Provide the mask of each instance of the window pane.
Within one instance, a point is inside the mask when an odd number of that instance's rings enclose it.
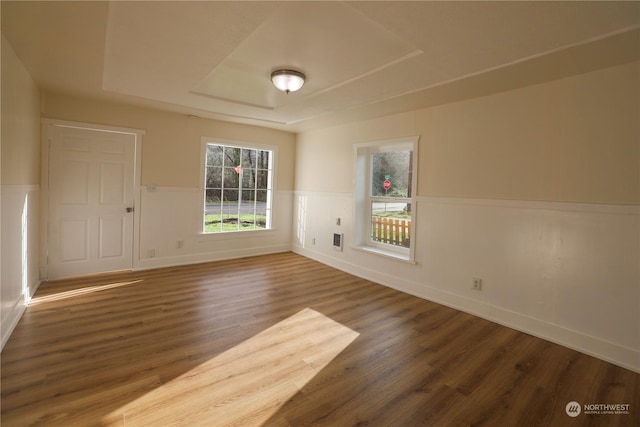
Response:
[[[257,228],[270,228],[270,223],[269,225],[268,219],[270,215],[270,211],[268,210],[262,214],[256,214],[256,224]]]
[[[205,202],[207,206],[205,206],[205,210],[210,210],[209,204],[215,203],[219,206],[221,198],[221,190],[219,189],[207,189],[206,191],[205,198]]]
[[[224,165],[229,167],[233,167],[241,165],[241,149],[233,147],[228,147],[224,146]]]
[[[391,203],[372,201],[371,208],[372,215],[371,220],[371,241],[376,242],[394,245],[409,248],[410,244],[411,220],[411,203]]]
[[[255,183],[256,173],[255,169],[243,168],[242,173],[242,187],[245,188],[251,189],[255,188]]]
[[[269,163],[270,151],[260,150],[258,150],[256,156],[257,154],[256,162],[257,160],[257,168],[260,169],[268,169],[269,167]]]
[[[371,157],[372,163],[371,188],[371,196],[376,197],[394,197],[407,198],[411,197],[412,150],[407,150],[403,151],[398,151],[373,153]]]
[[[222,232],[234,231],[238,231],[239,227],[237,210],[233,213],[227,213],[223,214],[222,223]]]
[[[224,167],[224,188],[239,188],[239,175],[233,167]]]
[[[205,214],[204,227],[204,232],[221,232],[221,214]]]
[[[242,192],[242,210],[245,211],[253,213],[253,207],[255,199],[255,191],[253,190],[247,190],[243,189]]]
[[[207,167],[206,172],[206,180],[205,184],[206,188],[222,188],[222,168],[218,167]]]
[[[257,216],[266,217],[269,207],[267,204],[267,192],[263,192],[259,191],[256,194],[255,211]]]
[[[262,213],[258,212],[257,214],[256,212],[256,228],[259,229],[269,228],[269,224],[267,224],[267,219],[270,214],[271,211],[267,209]]]
[[[230,211],[237,212],[238,208],[237,203],[238,202],[239,190],[237,189],[223,189],[223,197],[224,207],[225,211]]]
[[[256,188],[260,190],[267,190],[269,187],[269,172],[265,170],[258,170],[256,176]]]
[[[257,202],[264,203],[266,203],[268,200],[268,191],[264,190],[259,190],[257,191],[256,192],[256,198]]]
[[[249,218],[249,216],[243,216],[240,225],[240,229],[241,231],[250,230],[254,230],[256,229],[255,224],[255,218],[252,214]]]
[[[256,168],[256,150],[250,149],[243,149],[242,152],[242,162],[241,164],[243,168]]]
[[[218,145],[207,144],[207,165],[214,166],[222,166],[223,158],[223,147]]]
[[[205,201],[204,230],[204,232],[217,232],[221,231],[221,196],[222,190],[210,190],[206,190]]]
[[[411,204],[404,202],[392,202],[374,201],[371,203],[372,207],[372,215],[403,218],[410,218],[410,213]]]

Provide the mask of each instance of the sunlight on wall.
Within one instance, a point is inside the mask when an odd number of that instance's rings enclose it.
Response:
[[[264,424],[290,399],[303,389],[305,385],[358,337],[358,333],[312,309],[306,308],[234,347],[158,387],[152,391],[105,416],[103,421],[122,415],[128,424],[137,425],[230,425],[255,426]]]
[[[29,269],[28,244],[29,238],[28,215],[28,194],[25,194],[21,218],[21,263],[22,293],[24,300],[24,304],[28,305],[31,297],[29,286]]]
[[[304,248],[305,244],[306,221],[307,211],[307,197],[300,195],[298,198],[297,206],[296,233],[296,238],[298,243]]]

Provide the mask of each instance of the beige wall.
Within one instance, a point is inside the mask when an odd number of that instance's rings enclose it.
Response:
[[[201,137],[205,136],[228,140],[272,145],[278,147],[278,160],[280,166],[277,171],[276,181],[278,190],[293,190],[294,181],[295,134],[264,128],[206,119],[192,118],[185,115],[139,107],[97,101],[70,96],[48,93],[45,98],[43,116],[47,118],[141,129],[146,131],[142,146],[142,158],[141,185],[153,185],[172,187],[198,187],[200,183],[200,159]]]
[[[298,137],[296,189],[303,191],[352,192],[353,143],[414,135],[420,135],[419,176],[418,195],[427,196],[621,204],[640,204],[640,89],[640,62],[636,62],[572,77],[488,96],[337,127],[302,133]]]
[[[40,183],[40,94],[37,86],[16,55],[7,40],[2,35],[1,48],[2,53],[1,78],[2,93],[1,106],[2,116],[1,137],[1,165],[2,175],[1,180],[3,185],[35,185]]]
[[[492,320],[640,372],[640,327],[638,323],[640,236],[640,197],[639,62],[635,62],[555,81],[425,109],[299,134],[296,156],[296,180],[293,251],[373,281]],[[353,211],[357,201],[353,191],[354,143],[414,135],[420,135],[418,194],[415,203],[415,236],[412,241],[416,262],[411,264],[358,248],[354,238],[360,223]],[[332,235],[337,232],[344,235],[342,252],[332,248]],[[471,289],[473,277],[482,278],[482,292]]]

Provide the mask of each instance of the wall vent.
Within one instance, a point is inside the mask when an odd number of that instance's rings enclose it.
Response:
[[[333,236],[333,246],[334,250],[341,251],[342,251],[343,245],[343,234],[338,233],[334,233]]]

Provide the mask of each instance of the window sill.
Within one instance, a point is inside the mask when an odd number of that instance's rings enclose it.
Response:
[[[269,229],[259,230],[234,231],[209,233],[201,232],[199,234],[199,241],[204,242],[212,240],[232,240],[252,238],[256,238],[265,237],[273,234],[277,230],[274,228]]]
[[[361,246],[352,246],[352,249],[372,254],[381,256],[395,260],[410,264],[416,264],[415,260],[413,260],[411,254],[402,254],[397,252],[386,250],[380,248],[369,246],[359,245]]]

